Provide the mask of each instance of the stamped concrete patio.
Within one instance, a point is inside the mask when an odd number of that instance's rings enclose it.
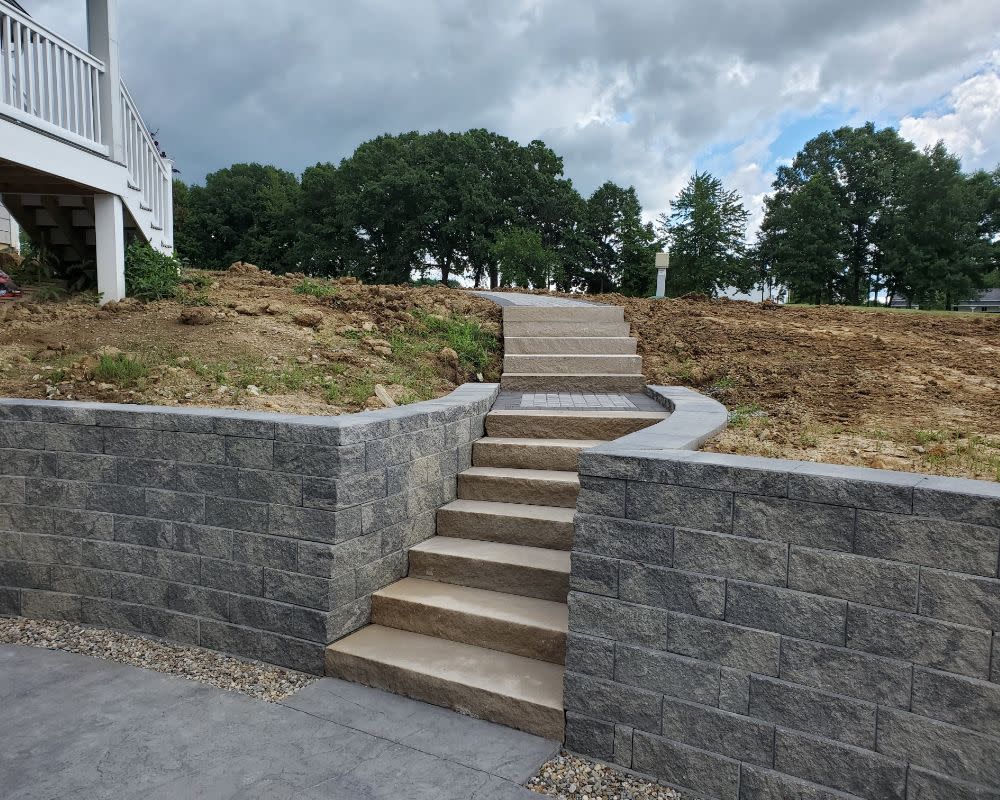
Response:
[[[226,799],[364,800],[370,798],[457,800],[525,800],[537,796],[520,786],[557,750],[557,743],[405,698],[333,679],[321,679],[279,704],[266,703],[179,678],[74,654],[19,646],[0,646],[0,793],[7,800],[43,798],[106,800],[175,798]]]

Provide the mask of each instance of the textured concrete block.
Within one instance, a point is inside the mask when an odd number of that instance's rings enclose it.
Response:
[[[367,595],[344,606],[340,606],[328,615],[326,627],[326,642],[333,642],[351,633],[368,624],[371,618],[371,597]]]
[[[266,662],[276,664],[307,673],[318,675],[324,675],[324,666],[325,644],[313,642],[266,632],[260,634],[261,659]]]
[[[649,566],[630,562],[622,562],[620,569],[620,594],[622,599],[695,615],[721,619],[725,611],[726,593],[726,583],[723,579],[672,569]]]
[[[930,569],[920,569],[920,614],[940,619],[986,629],[1000,630],[1000,580],[977,577]]]
[[[436,529],[436,512],[429,511],[382,530],[379,534],[382,543],[381,550],[383,554],[409,548],[435,535]]]
[[[112,629],[142,631],[142,620],[143,606],[113,601],[107,599],[82,597],[81,602],[81,619],[83,623]]]
[[[1000,685],[982,680],[962,677],[948,673],[929,670],[917,667],[914,671],[911,712],[1000,738]]]
[[[26,617],[40,619],[63,620],[74,622],[81,622],[82,608],[82,600],[80,596],[63,594],[27,588],[22,588],[20,593],[21,597],[21,614]],[[6,582],[0,578],[0,583]]]
[[[726,577],[749,582],[781,586],[785,585],[788,566],[788,546],[780,542],[772,542],[722,534],[716,534],[700,531],[677,529],[674,534],[674,566],[680,569]]]
[[[636,731],[633,738],[633,767],[636,771],[653,775],[669,783],[721,800],[736,800],[739,785],[740,765],[738,761],[679,744],[670,740]]]
[[[848,551],[852,549],[855,509],[795,500],[742,496],[738,495],[735,500],[734,517],[732,532],[737,535],[826,549]]]
[[[711,705],[717,705],[721,670],[718,666],[664,652],[618,644],[616,648],[616,655],[614,677],[617,682],[678,698]]]
[[[9,531],[0,530],[0,561],[18,561],[23,560],[21,548],[21,538],[22,534]]]
[[[227,436],[225,440],[225,464],[236,467],[269,470],[274,468],[274,442],[270,440]]]
[[[574,752],[609,761],[614,758],[615,733],[615,724],[594,719],[574,713],[568,711],[566,715],[565,744],[566,748]]]
[[[408,565],[407,553],[402,550],[398,550],[371,562],[358,564],[354,571],[354,590],[357,596],[375,592],[406,576]]]
[[[302,478],[297,475],[287,475],[275,472],[259,470],[247,470],[239,469],[238,474],[237,491],[239,497],[249,500],[279,504],[287,506],[297,506],[302,504]]]
[[[117,459],[111,456],[86,453],[60,453],[56,456],[57,462],[57,474],[60,479],[112,483],[117,482]]]
[[[104,450],[105,454],[137,458],[160,458],[163,451],[162,446],[162,432],[157,430],[126,428],[109,428],[94,429],[103,431],[104,443]]]
[[[219,590],[248,595],[259,596],[263,595],[263,567],[246,563],[205,558],[201,562],[201,570],[200,581],[202,585]]]
[[[198,584],[201,573],[201,560],[197,555],[153,549],[148,550],[144,549],[141,553],[142,562],[141,566],[142,574],[170,581],[193,584]]]
[[[674,528],[667,526],[643,523],[635,521],[582,514],[578,508],[574,521],[575,526],[573,549],[611,558],[641,562],[663,566],[673,566]]]
[[[120,572],[141,573],[143,556],[141,548],[129,544],[99,540],[85,540],[83,544],[83,565],[89,567]]]
[[[230,529],[180,523],[171,523],[172,537],[171,547],[179,551],[220,559],[228,559],[232,557],[234,532]]]
[[[628,769],[632,767],[632,742],[634,729],[628,726],[619,725],[615,725],[614,738],[613,754],[612,758],[613,762]]]
[[[6,418],[0,421],[0,447],[21,450],[34,449],[41,450],[45,448],[46,424],[35,422],[11,422]]]
[[[148,459],[126,458],[114,458],[115,472],[114,478],[108,480],[124,485],[154,488],[174,488],[176,484],[176,463],[169,461]]]
[[[571,558],[570,589],[577,591],[614,597],[618,597],[619,564],[617,560],[604,558],[583,553],[573,552]]]
[[[908,774],[908,786],[909,796],[921,800],[1000,800],[1000,789],[955,780],[935,772],[911,765]]]
[[[804,464],[788,474],[788,496],[791,498],[855,508],[908,514],[911,510],[913,489],[923,478],[918,475],[857,467],[825,464]]]
[[[728,587],[725,618],[727,622],[805,639],[834,644],[843,644],[847,602],[785,589],[730,581]]]
[[[774,749],[774,767],[781,772],[862,797],[884,798],[888,800],[905,800],[907,767],[905,763],[887,758],[872,751],[778,728],[775,736]]]
[[[1000,739],[989,737],[938,721],[901,711],[879,709],[879,752],[887,756],[947,775],[953,779],[1000,787]]]
[[[303,479],[303,492],[302,505],[309,507],[337,510],[367,503],[386,496],[386,474],[380,471],[375,473],[364,473],[336,480],[308,477]]]
[[[579,513],[621,518],[626,516],[626,485],[624,481],[580,475],[580,491],[575,505]]]
[[[565,676],[565,706],[568,712],[574,712],[598,719],[622,724],[650,732],[660,732],[661,695],[655,693],[568,671]]]
[[[76,536],[87,539],[95,539],[110,540],[114,538],[114,517],[110,514],[78,510],[62,510],[52,516],[52,533],[63,536]],[[0,528],[3,522],[3,507],[0,505]]]
[[[145,514],[145,490],[138,487],[104,484],[91,484],[86,506],[87,510],[121,514],[128,514],[140,516]]]
[[[771,678],[751,676],[749,716],[769,721],[781,726],[807,732],[868,749],[875,749],[876,705],[840,696],[801,687]]]
[[[230,595],[211,589],[175,583],[169,583],[166,587],[165,597],[162,604],[166,609],[215,620],[225,620],[230,618]]]
[[[296,570],[298,555],[298,546],[296,540],[254,534],[249,532],[233,531],[232,557],[234,561],[291,571]]]
[[[741,775],[739,800],[856,800],[853,796],[785,775],[743,763]]]
[[[855,551],[860,554],[991,577],[996,577],[1000,548],[1000,528],[926,518],[869,512],[858,512]]]
[[[50,576],[50,585],[52,590],[66,594],[94,597],[110,597],[112,593],[112,586],[111,573],[106,571],[76,566],[52,566]]]
[[[365,453],[367,445],[361,444],[339,447],[329,447],[299,443],[278,441],[274,443],[273,460],[274,471],[311,476],[330,477],[355,473],[364,473],[366,469]]]
[[[255,659],[261,659],[261,631],[233,625],[203,620],[199,624],[199,645],[203,647]]]
[[[78,565],[82,563],[82,540],[78,538],[30,534],[25,533],[20,537],[20,558],[26,561],[54,565]]]
[[[37,477],[59,477],[58,472],[59,454],[43,452],[38,450],[0,448],[0,475],[26,476]]]
[[[46,508],[40,508],[24,505],[0,505],[0,530],[40,533],[53,533],[54,519],[64,518],[74,512],[63,509],[56,511]]]
[[[198,524],[205,522],[205,497],[201,495],[154,489],[145,489],[145,512],[148,516],[158,519],[175,520],[181,522]]]
[[[570,671],[607,679],[613,679],[615,652],[615,642],[608,640],[571,632],[567,636],[565,667]]]
[[[268,529],[271,534],[302,539],[331,544],[348,540],[362,534],[361,509],[353,508],[335,512],[317,509],[278,505],[271,505]]]
[[[217,498],[226,498],[238,496],[238,484],[239,470],[235,467],[220,465],[190,464],[178,463],[175,467],[175,485],[171,487],[176,490],[203,494]]]
[[[230,498],[206,497],[205,506],[205,524],[214,527],[257,533],[266,533],[268,529],[268,504],[237,500]]]
[[[732,493],[640,482],[627,482],[626,501],[628,517],[636,520],[711,531],[730,532],[732,524],[733,498]]]
[[[721,710],[665,697],[663,702],[662,721],[662,734],[665,738],[704,750],[739,760],[769,767],[772,763],[775,730],[773,725]]]
[[[24,487],[23,497],[26,504],[32,506],[38,506],[73,509],[82,509],[87,508],[90,495],[91,485],[87,483],[78,481],[66,481],[54,479],[29,477],[24,479],[23,483]]]
[[[997,527],[1000,519],[1000,483],[934,476],[926,476],[914,489],[913,513],[918,516],[937,518],[973,524]]]
[[[147,607],[143,607],[141,622],[141,631],[154,636],[161,637],[187,644],[199,645],[199,618],[191,616]],[[215,624],[206,622],[205,624]]]
[[[220,435],[179,432],[163,432],[160,451],[162,458],[175,462],[201,464],[226,464],[226,438]]]
[[[760,674],[778,675],[780,638],[778,634],[734,625],[704,618],[675,614],[670,614],[669,619],[668,650],[690,657]]]
[[[170,547],[174,539],[172,522],[168,521],[137,516],[133,517],[114,515],[114,539],[119,542],[148,547]]]
[[[811,549],[793,546],[790,554],[788,576],[789,588],[902,611],[916,612],[917,604],[917,588],[919,568],[911,565],[843,553]]]
[[[748,715],[749,703],[750,673],[744,671],[727,668],[722,668],[720,678],[719,707],[723,710],[743,715]]]
[[[849,648],[859,650],[975,677],[986,677],[990,658],[990,635],[988,631],[865,606],[851,604],[848,615],[847,644]]]
[[[12,588],[37,589],[46,589],[50,588],[51,567],[49,565],[24,563],[19,561],[0,561],[0,585]]]
[[[61,451],[98,454],[104,452],[105,443],[104,430],[98,427],[63,424],[54,424],[45,426],[44,448],[49,451]]]
[[[611,598],[571,591],[568,598],[569,608],[569,630],[629,643],[661,648],[665,646],[667,639],[668,613],[664,610],[635,605]]]
[[[0,615],[10,615],[12,616],[21,614],[20,601],[20,591],[12,588],[4,588],[0,587]]]
[[[912,666],[908,663],[870,655],[845,648],[835,647],[784,637],[781,646],[780,676],[783,680],[824,691],[900,708],[909,708]]]
[[[238,625],[289,635],[299,638],[325,643],[326,623],[326,615],[318,611],[288,604],[279,603],[257,598],[233,596],[230,613],[230,621]]]
[[[381,551],[379,534],[369,534],[335,545],[328,545],[306,542],[298,542],[298,571],[311,575],[328,578],[376,561],[380,555]]]

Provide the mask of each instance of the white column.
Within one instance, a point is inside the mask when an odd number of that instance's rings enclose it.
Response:
[[[123,204],[119,196],[110,194],[94,195],[94,210],[96,234],[96,252],[98,291],[101,295],[101,304],[122,300],[125,296],[125,245]]]
[[[111,158],[118,163],[125,163],[124,119],[121,98],[121,80],[119,50],[118,11],[118,0],[87,0],[88,38],[88,48],[91,54],[104,62],[105,70],[100,80],[101,121],[104,144],[108,145]]]
[[[655,265],[657,270],[656,291],[655,297],[661,298],[665,296],[666,273],[669,266],[669,252],[655,254]]]

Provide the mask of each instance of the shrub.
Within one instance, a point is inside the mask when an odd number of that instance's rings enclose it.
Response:
[[[155,250],[145,242],[135,241],[127,248],[125,258],[125,269],[126,291],[129,296],[148,301],[173,297],[180,282],[180,263],[174,257],[165,255]]]
[[[296,294],[305,294],[320,298],[331,297],[335,295],[337,291],[336,286],[331,283],[304,279],[301,283],[295,286],[293,290]]]
[[[100,355],[98,362],[93,371],[93,378],[99,381],[115,384],[122,387],[133,385],[149,374],[148,368],[141,362],[122,353]]]

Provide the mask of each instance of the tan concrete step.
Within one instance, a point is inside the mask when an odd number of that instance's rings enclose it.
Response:
[[[478,646],[558,664],[564,664],[569,607],[564,603],[414,578],[405,578],[373,594],[371,623]]]
[[[570,565],[570,552],[484,541],[436,536],[417,545],[409,550],[409,576],[500,592],[566,603]]]
[[[545,391],[594,392],[642,392],[646,383],[643,374],[610,374],[604,375],[582,374],[562,374],[556,373],[536,374],[505,372],[501,378],[501,387],[506,390],[536,392]]]
[[[537,410],[510,409],[490,411],[486,419],[487,436],[509,438],[596,439],[612,440],[642,429],[661,421],[669,416],[669,412],[565,409]]]
[[[509,355],[534,355],[564,353],[589,354],[609,354],[634,355],[637,351],[637,339],[628,336],[608,337],[564,336],[554,337],[506,336],[504,344],[505,353]]]
[[[625,318],[621,307],[602,305],[591,305],[589,306],[508,306],[503,309],[503,318],[505,323],[544,322],[593,323],[621,323]]]
[[[579,455],[581,451],[603,444],[602,440],[549,439],[493,437],[485,437],[475,442],[473,448],[473,466],[566,471],[577,471]]]
[[[558,665],[466,644],[374,625],[369,626],[329,646],[326,651],[326,674],[456,710],[465,714],[523,730],[544,737],[561,741],[563,737],[564,715],[562,694],[563,668]]]
[[[579,375],[642,375],[642,359],[637,355],[601,355],[560,353],[544,355],[506,355],[504,359],[504,373]]]
[[[455,500],[439,509],[437,513],[437,532],[439,536],[491,541],[524,546],[562,550],[571,550],[574,531],[573,521],[574,509],[535,505],[469,500]]]
[[[470,500],[484,500],[575,508],[579,487],[579,478],[575,472],[566,471],[493,467],[471,467],[458,475],[458,498]]]
[[[565,322],[558,321],[514,322],[505,320],[503,328],[505,337],[629,337],[630,329],[629,323],[619,322],[585,322],[581,321]]]

